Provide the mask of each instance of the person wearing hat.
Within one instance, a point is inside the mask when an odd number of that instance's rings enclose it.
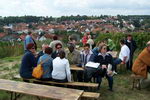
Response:
[[[132,71],[137,75],[139,75],[144,76],[142,77],[146,79],[148,75],[148,68],[150,68],[150,41],[149,41],[146,46],[146,47],[139,55],[136,59],[132,67]]]
[[[32,75],[33,68],[37,66],[36,59],[35,55],[34,55],[36,52],[35,48],[35,44],[34,43],[30,43],[26,46],[27,50],[22,59],[21,63],[20,72],[19,72],[21,77],[24,78],[28,79],[33,78]]]
[[[133,39],[131,34],[130,33],[127,37],[126,41],[125,39],[125,44],[127,45],[130,50],[130,58],[128,62],[127,63],[127,70],[131,70],[132,68],[133,63],[133,59],[134,53],[137,47],[136,43]]]

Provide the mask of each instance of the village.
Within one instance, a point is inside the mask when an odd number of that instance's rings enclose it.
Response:
[[[33,34],[33,38],[38,41],[42,41],[51,39],[53,35],[58,33],[59,32],[64,33],[60,35],[66,34],[71,32],[74,33],[79,33],[80,37],[81,36],[85,33],[91,33],[97,36],[100,33],[115,33],[113,34],[120,33],[126,33],[124,34],[131,32],[145,32],[146,30],[146,24],[144,25],[139,26],[141,27],[136,26],[137,23],[134,23],[135,18],[134,17],[127,20],[118,18],[118,16],[109,16],[101,18],[97,19],[81,20],[74,21],[76,20],[56,21],[60,18],[57,18],[53,21],[43,21],[47,18],[44,17],[40,18],[40,21],[34,22],[31,21],[28,23],[21,22],[17,23],[12,23],[1,25],[0,40],[1,41],[24,41],[24,39],[28,32],[31,31]],[[137,17],[141,24],[145,17]],[[149,27],[148,29],[147,27],[147,31],[150,31]],[[5,18],[1,17],[1,21],[2,20]]]

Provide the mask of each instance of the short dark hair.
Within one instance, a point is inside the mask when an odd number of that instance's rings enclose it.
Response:
[[[87,43],[83,46],[86,47],[90,47],[90,44]]]
[[[123,39],[121,39],[120,42],[121,44],[125,44],[125,40]]]
[[[66,54],[64,50],[60,50],[58,54],[61,59],[65,58]]]
[[[57,43],[55,46],[56,49],[59,44],[62,48],[62,44],[61,43]]]
[[[32,34],[31,30],[30,32],[29,30],[28,35]]]
[[[55,34],[53,37],[53,40],[58,40],[58,38]]]
[[[53,51],[51,47],[46,47],[45,49],[45,53],[50,55]]]

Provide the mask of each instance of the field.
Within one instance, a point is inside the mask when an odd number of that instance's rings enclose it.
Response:
[[[120,72],[118,75],[114,76],[114,92],[111,92],[107,90],[108,88],[107,80],[104,77],[100,90],[98,92],[102,93],[101,94],[100,100],[149,100],[150,96],[150,88],[144,89],[141,90],[141,91],[134,89],[136,90],[131,90],[132,84],[131,77],[130,79],[131,72],[127,71],[122,71],[124,72]],[[18,74],[18,70],[20,65],[20,61],[22,56],[17,56],[15,57],[6,57],[2,59],[0,59],[0,78],[6,79],[10,79],[13,80],[13,76],[17,74]],[[0,100],[7,100],[11,97],[10,96],[7,92],[3,91],[0,91]],[[34,97],[25,95],[25,96],[22,97],[21,100],[36,100],[36,98]],[[41,99],[44,100],[48,100],[46,99]]]

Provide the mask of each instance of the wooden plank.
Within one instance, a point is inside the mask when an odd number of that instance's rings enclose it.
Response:
[[[98,99],[100,97],[100,93],[87,92],[84,92],[82,95],[83,98],[89,98]]]
[[[70,69],[73,71],[83,71],[84,69],[85,68],[79,67],[78,67],[75,65],[71,65]]]
[[[27,80],[40,82],[45,83],[54,84],[63,85],[70,86],[74,86],[87,87],[97,88],[98,86],[98,84],[97,83],[93,83],[79,82],[73,82],[61,83],[50,81],[44,81],[33,79],[27,79]],[[20,79],[21,79],[20,75],[17,75],[13,78]]]
[[[118,52],[116,51],[109,51],[108,53],[112,55],[113,58],[117,58],[117,56]]]
[[[69,89],[60,87],[48,86],[36,84],[21,82],[12,81],[10,80],[0,79],[0,90],[3,90],[13,92],[24,94],[26,94],[36,96],[47,98],[53,99],[56,100],[78,100],[81,96],[83,94],[83,90],[81,90]]]

